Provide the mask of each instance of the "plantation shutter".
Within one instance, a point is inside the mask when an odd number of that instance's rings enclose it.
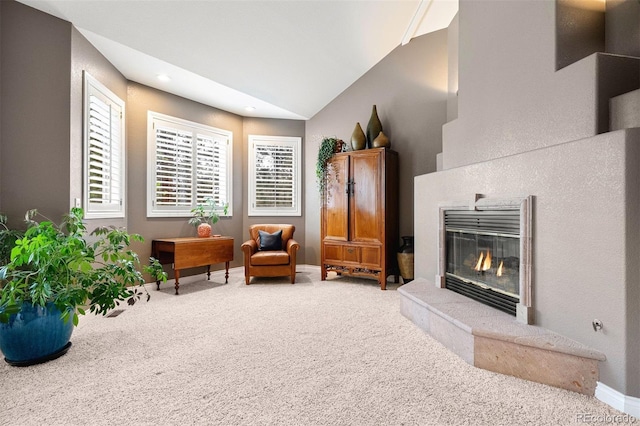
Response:
[[[124,197],[124,120],[123,115],[124,103],[107,89],[85,73],[85,91],[86,95],[85,110],[85,203],[84,208],[86,217],[90,218],[105,217],[124,217],[123,203]]]
[[[156,154],[155,175],[156,189],[155,198],[156,206],[173,207],[186,207],[191,208],[193,203],[193,138],[191,132],[184,130],[169,127],[157,124],[156,129]]]
[[[197,185],[197,204],[204,204],[208,198],[214,199],[216,206],[222,206],[226,203],[228,198],[227,189],[227,159],[228,139],[219,135],[210,135],[198,134],[197,139],[197,175],[196,179]]]
[[[148,142],[148,192],[147,213],[148,217],[186,217],[192,215],[191,210],[199,205],[206,204],[209,199],[213,199],[222,212],[223,206],[228,205],[227,214],[231,214],[231,166],[232,132],[149,111]]]
[[[252,152],[252,163],[250,167],[252,175],[250,179],[250,215],[300,215],[300,187],[299,164],[300,138],[274,137],[270,138],[264,137],[253,137],[251,142]]]

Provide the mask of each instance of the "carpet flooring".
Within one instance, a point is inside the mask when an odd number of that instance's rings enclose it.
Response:
[[[73,346],[65,356],[45,364],[21,368],[0,362],[0,425],[464,425],[567,425],[581,423],[585,415],[602,418],[622,414],[594,398],[474,368],[433,340],[400,314],[397,285],[391,284],[382,292],[373,280],[332,276],[322,283],[318,268],[301,266],[294,286],[287,283],[287,278],[258,279],[246,287],[241,267],[232,269],[228,285],[220,272],[213,273],[210,281],[182,282],[180,296],[173,295],[173,286],[165,283],[159,292],[149,285],[152,300],[127,307],[116,317],[83,316],[72,337]]]

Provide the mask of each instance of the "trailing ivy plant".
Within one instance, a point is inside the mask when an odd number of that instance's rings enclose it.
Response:
[[[78,314],[84,315],[86,307],[92,313],[105,315],[122,301],[132,305],[146,293],[146,300],[151,297],[144,286],[145,282],[137,254],[128,247],[134,241],[142,242],[143,238],[137,234],[128,234],[126,230],[113,227],[99,227],[88,235],[83,220],[83,209],[73,208],[59,225],[30,209],[25,216],[28,227],[23,237],[17,239],[11,251],[10,261],[0,268],[0,322],[8,321],[9,315],[19,313],[24,303],[42,306],[52,303],[59,309],[65,321],[72,319],[74,325],[78,325]],[[167,275],[157,260],[150,257],[150,264],[142,269],[155,280],[166,281]],[[38,216],[44,220],[34,220]]]
[[[338,143],[338,139],[334,137],[326,137],[321,141],[319,149],[316,166],[316,179],[320,195],[323,195],[325,190],[328,162],[334,154]]]

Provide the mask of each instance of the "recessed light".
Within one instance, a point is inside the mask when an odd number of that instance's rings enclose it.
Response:
[[[159,74],[157,77],[160,81],[167,82],[171,81],[171,79],[168,75],[164,74]]]
[[[256,108],[252,106],[245,106],[245,110],[248,112],[251,112],[255,110]]]

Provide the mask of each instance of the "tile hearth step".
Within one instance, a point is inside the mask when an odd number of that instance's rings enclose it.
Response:
[[[522,324],[516,321],[514,317],[449,290],[438,288],[431,282],[423,279],[417,279],[397,289],[401,296],[401,313],[422,329],[470,364],[480,368],[593,396],[598,379],[598,362],[606,359],[605,355],[580,343],[538,326]]]

